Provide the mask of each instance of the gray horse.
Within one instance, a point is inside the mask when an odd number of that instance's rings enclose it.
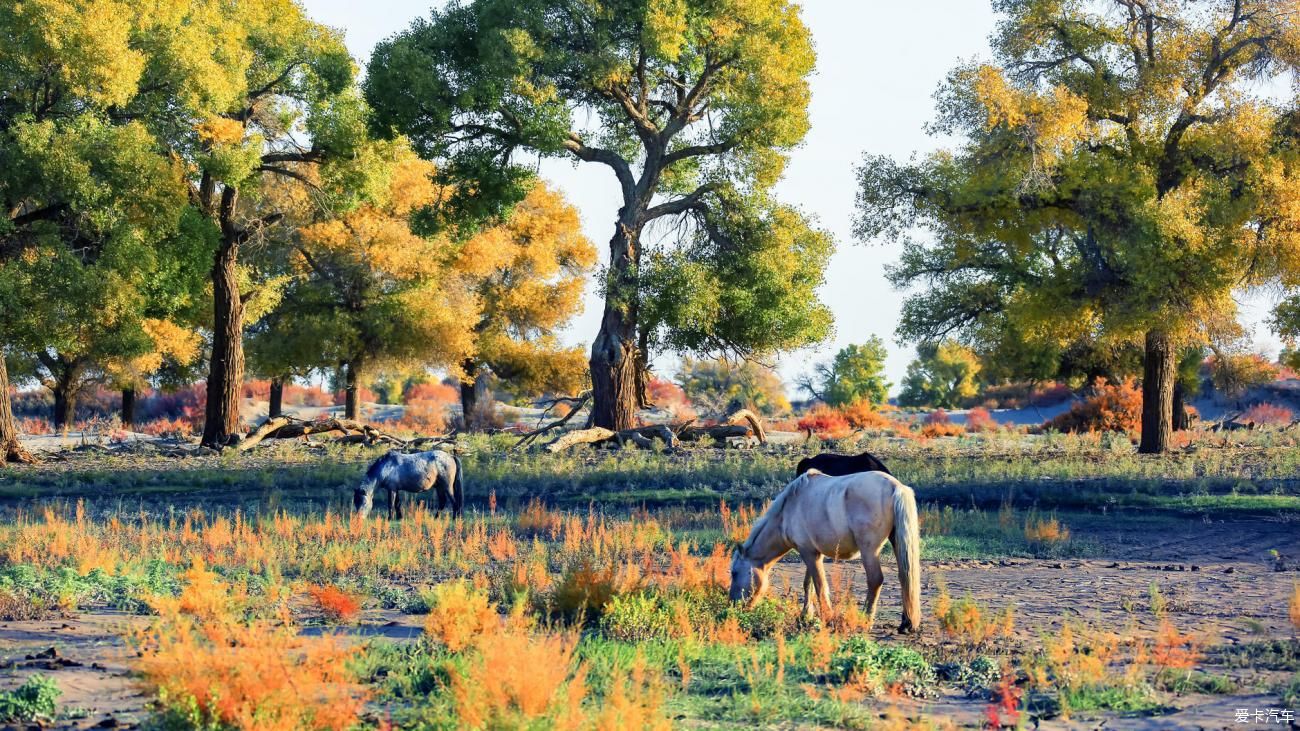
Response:
[[[454,517],[459,517],[463,506],[463,482],[460,459],[454,455],[438,449],[426,452],[407,454],[391,451],[370,465],[361,484],[354,492],[354,508],[364,518],[372,510],[375,490],[382,487],[387,491],[388,519],[402,519],[400,492],[421,493],[435,488],[437,496],[437,513],[441,512],[450,501]]]

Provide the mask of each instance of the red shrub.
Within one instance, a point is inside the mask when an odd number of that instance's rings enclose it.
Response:
[[[460,396],[459,390],[453,386],[443,383],[420,383],[409,386],[403,394],[403,403],[410,403],[416,401],[427,401],[448,404],[458,403]]]
[[[950,423],[950,419],[947,413],[944,409],[940,408],[933,411],[926,416],[924,420],[924,424],[929,425],[938,425]]]
[[[1099,379],[1094,394],[1082,401],[1074,403],[1070,410],[1044,423],[1042,429],[1066,432],[1101,432],[1106,431],[1137,432],[1141,426],[1142,394],[1131,379],[1121,384],[1109,385],[1103,379]]]
[[[647,390],[650,401],[658,407],[665,410],[678,419],[692,419],[697,417],[697,413],[685,391],[677,384],[671,381],[660,378],[654,376],[647,385]]]
[[[1247,410],[1240,420],[1263,426],[1289,426],[1293,419],[1292,411],[1284,407],[1268,403],[1259,403]]]
[[[351,621],[360,613],[361,605],[355,597],[333,585],[308,587],[308,592],[324,616],[333,621]]]
[[[819,403],[811,409],[806,415],[798,420],[797,425],[800,430],[810,430],[820,438],[831,439],[838,439],[846,437],[852,432],[852,427],[844,414],[833,408]]]
[[[241,394],[243,398],[250,398],[263,401],[268,400],[270,395],[270,380],[260,379],[247,381],[242,385]]]
[[[968,432],[996,431],[1000,425],[992,417],[989,411],[982,407],[976,407],[971,409],[967,412],[965,425]]]

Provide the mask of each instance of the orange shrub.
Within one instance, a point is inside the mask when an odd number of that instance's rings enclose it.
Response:
[[[1200,658],[1200,643],[1194,635],[1180,633],[1176,627],[1167,620],[1161,620],[1151,652],[1151,658],[1154,664],[1163,669],[1187,670],[1193,667]]]
[[[158,694],[160,705],[183,715],[197,712],[204,727],[217,726],[252,731],[296,731],[300,729],[343,731],[357,725],[365,698],[350,667],[355,650],[345,647],[337,637],[302,637],[289,625],[276,627],[265,620],[246,624],[238,620],[229,589],[198,563],[187,575],[190,579],[179,597],[157,597],[150,603],[159,616],[153,625],[138,636],[140,647],[139,667],[145,683]]]
[[[439,641],[454,653],[467,647],[478,638],[491,634],[500,627],[501,622],[496,608],[489,600],[487,594],[474,588],[463,580],[443,582],[432,590],[432,599],[424,627],[426,634]]]
[[[309,587],[307,591],[314,601],[321,612],[328,620],[345,622],[353,620],[360,614],[361,608],[360,603],[357,598],[333,585]]]
[[[1289,426],[1293,419],[1292,411],[1284,407],[1268,403],[1261,403],[1253,406],[1241,417],[1242,421],[1264,426]]]
[[[1024,533],[1026,540],[1032,543],[1057,543],[1067,541],[1071,535],[1069,529],[1054,516],[1043,517],[1032,513],[1026,518]]]
[[[570,680],[570,672],[577,636],[569,634],[545,634],[535,637],[517,629],[477,637],[474,644],[477,651],[469,660],[462,671],[453,671],[450,678],[458,725],[463,728],[522,728],[546,721],[541,727],[577,727],[582,721],[582,701],[585,696],[585,669],[580,669]]]
[[[1086,399],[1072,405],[1070,411],[1059,415],[1043,424],[1042,429],[1064,432],[1098,432],[1115,431],[1133,433],[1140,428],[1142,401],[1142,394],[1131,379],[1121,384],[1109,384],[1098,378],[1095,393]]]
[[[893,428],[893,423],[889,417],[877,410],[871,402],[865,399],[860,399],[842,408],[841,412],[850,425],[858,429],[871,430],[889,430]]]
[[[840,439],[849,436],[852,432],[852,427],[844,414],[833,408],[819,403],[811,409],[807,414],[798,420],[797,425],[800,430],[810,431],[820,438],[827,439]]]

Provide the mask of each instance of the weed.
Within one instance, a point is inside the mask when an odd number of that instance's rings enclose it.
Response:
[[[912,649],[893,645],[881,646],[862,636],[848,638],[840,647],[831,664],[832,675],[840,682],[861,682],[868,679],[874,687],[881,689],[896,687],[909,695],[917,697],[927,697],[936,695],[935,689],[937,678],[935,671],[920,653]]]
[[[361,611],[361,605],[357,598],[333,585],[309,587],[307,591],[314,601],[322,614],[328,620],[338,622],[349,622],[355,620]]]
[[[12,723],[32,722],[42,720],[48,721],[53,719],[56,711],[56,700],[62,694],[56,682],[51,678],[37,674],[31,676],[15,690],[0,693],[0,721]]]

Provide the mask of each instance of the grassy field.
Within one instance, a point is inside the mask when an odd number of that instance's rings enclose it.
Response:
[[[461,442],[470,500],[465,518],[455,523],[419,508],[399,523],[350,516],[350,491],[376,450],[279,444],[247,456],[171,459],[140,449],[120,453],[72,452],[38,467],[0,471],[0,654],[6,655],[0,721],[47,720],[85,729],[103,721],[156,728],[746,728],[750,727],[933,728],[1032,725],[1046,719],[1111,719],[1111,725],[1160,728],[1168,721],[1231,725],[1233,708],[1300,706],[1300,572],[1300,453],[1289,431],[1232,436],[1202,434],[1173,456],[1140,458],[1124,438],[999,435],[947,440],[864,443],[916,490],[922,506],[925,624],[921,637],[897,637],[898,588],[888,550],[882,610],[873,628],[861,611],[862,568],[855,561],[831,566],[834,613],[812,621],[801,616],[802,564],[788,560],[776,568],[773,595],[750,608],[726,601],[731,544],[744,537],[764,502],[787,482],[799,455],[841,445],[728,450],[699,449],[670,455],[633,451],[555,455],[511,452],[504,437]]]

